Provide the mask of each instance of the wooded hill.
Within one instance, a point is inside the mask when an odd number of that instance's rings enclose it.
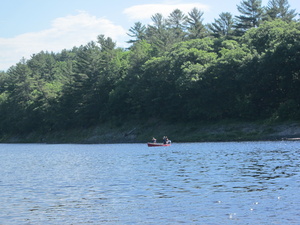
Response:
[[[22,134],[34,131],[43,132],[59,131],[76,128],[87,128],[109,122],[120,124],[125,121],[147,121],[154,119],[168,122],[179,121],[215,121],[229,119],[252,121],[264,119],[283,120],[300,120],[300,23],[296,11],[290,9],[287,0],[270,0],[267,6],[263,7],[260,0],[245,0],[237,7],[241,15],[235,16],[225,12],[211,24],[203,25],[203,12],[195,8],[185,16],[178,8],[165,19],[160,13],[152,16],[153,24],[145,25],[138,22],[128,31],[130,47],[126,49],[117,48],[115,42],[109,37],[99,35],[97,41],[57,53],[49,52],[39,52],[27,60],[23,59],[6,71],[0,72],[0,135],[9,134]]]

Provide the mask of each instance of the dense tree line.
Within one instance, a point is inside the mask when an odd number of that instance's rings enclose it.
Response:
[[[111,38],[99,35],[97,41],[69,50],[64,50],[59,53],[41,52],[32,56],[29,60],[23,59],[5,72],[0,72],[0,134],[30,132],[36,130],[42,132],[94,126],[108,121],[118,123],[126,120],[145,121],[153,118],[169,121],[194,121],[231,119],[252,120],[271,118],[285,120],[291,119],[300,120],[300,24],[295,11],[290,9],[287,0],[270,0],[266,7],[262,7],[260,0],[243,0],[238,7],[240,15],[234,16],[227,12],[222,13],[212,24],[203,25],[203,12],[195,8],[186,15],[178,9],[173,11],[166,19],[160,13],[152,16],[152,24],[146,26],[138,22],[128,31],[130,48],[126,49],[117,48],[115,43]]]

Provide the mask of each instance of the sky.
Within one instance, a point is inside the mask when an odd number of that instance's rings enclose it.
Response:
[[[128,47],[126,43],[130,38],[127,34],[129,29],[134,26],[135,22],[140,22],[145,25],[151,24],[151,16],[157,13],[161,13],[166,18],[174,9],[179,9],[186,14],[195,7],[204,12],[203,19],[204,24],[214,22],[214,19],[218,19],[221,12],[229,12],[235,16],[240,14],[237,10],[237,5],[240,5],[241,0],[148,0],[50,0],[4,0],[1,2],[0,15],[0,71],[5,71],[10,67],[19,62],[22,58],[29,59],[32,55],[42,51],[59,52],[64,49],[71,49],[75,46],[79,47],[86,44],[91,41],[96,41],[98,35],[102,34],[116,42],[118,47]],[[290,9],[295,9],[300,14],[300,0],[289,0]],[[266,6],[269,0],[262,0],[262,5]]]

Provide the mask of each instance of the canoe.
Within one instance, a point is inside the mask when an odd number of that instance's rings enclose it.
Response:
[[[156,147],[169,146],[172,144],[168,143],[170,144],[156,143],[147,143],[148,147]]]

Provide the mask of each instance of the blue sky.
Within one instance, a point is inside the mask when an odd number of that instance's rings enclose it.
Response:
[[[225,12],[230,12],[234,15],[239,15],[236,5],[240,5],[241,0],[233,0],[229,1],[219,0],[118,0],[105,1],[98,0],[53,0],[49,1],[43,0],[10,0],[8,1],[2,1],[0,12],[0,70],[6,70],[11,66],[20,61],[22,57],[29,59],[32,54],[42,51],[50,51],[59,52],[63,49],[70,49],[74,46],[84,45],[91,41],[96,39],[99,34],[103,34],[107,37],[111,37],[121,47],[126,47],[126,42],[130,38],[125,34],[135,23],[139,21],[146,25],[151,22],[150,17],[156,13],[162,13],[166,18],[174,9],[178,8],[187,14],[194,6],[204,12],[204,23],[209,23],[218,18],[220,13]],[[300,12],[300,4],[299,0],[289,0],[290,8]],[[263,6],[267,5],[268,0],[262,0]]]

